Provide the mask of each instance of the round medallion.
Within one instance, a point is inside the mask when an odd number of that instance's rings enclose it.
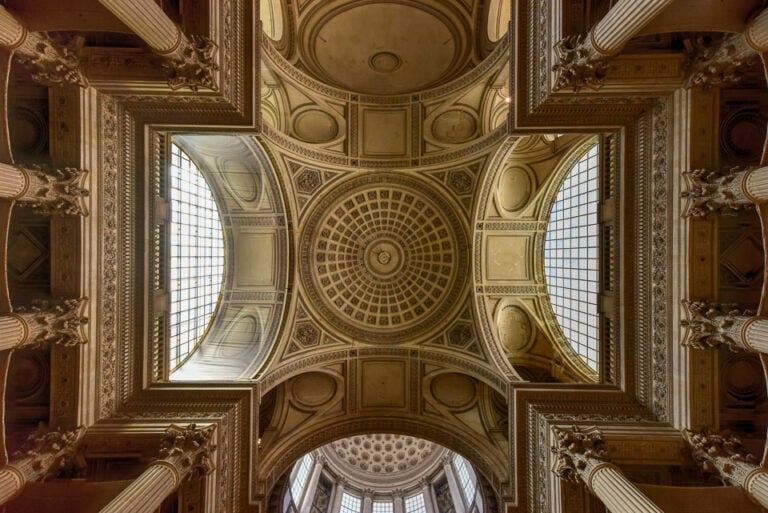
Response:
[[[382,73],[390,73],[398,69],[402,63],[401,59],[395,53],[383,51],[373,54],[369,60],[370,67],[375,71]]]
[[[312,209],[301,241],[302,277],[311,304],[320,316],[349,337],[378,342],[410,340],[423,334],[446,318],[466,283],[467,269],[467,240],[466,231],[450,203],[416,179],[392,174],[355,177],[329,193]]]

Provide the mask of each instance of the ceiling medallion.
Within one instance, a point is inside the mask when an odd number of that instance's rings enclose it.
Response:
[[[325,195],[310,214],[301,239],[302,279],[311,307],[334,329],[349,337],[370,342],[388,343],[414,340],[447,321],[467,281],[468,249],[466,231],[450,203],[416,179],[394,174],[379,174],[353,178]]]
[[[383,51],[372,55],[369,60],[369,66],[375,71],[382,73],[390,73],[395,71],[401,66],[402,62],[399,56],[391,52]]]

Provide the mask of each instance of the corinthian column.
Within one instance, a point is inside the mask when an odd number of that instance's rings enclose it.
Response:
[[[214,73],[219,68],[215,62],[216,43],[207,38],[194,35],[188,37],[163,11],[154,0],[98,0],[109,10],[140,37],[152,50],[164,60],[164,68],[169,78],[168,83],[172,89],[188,87],[195,92],[200,87],[215,89]]]
[[[557,43],[554,48],[558,61],[553,67],[558,74],[554,88],[556,90],[570,86],[575,92],[584,87],[596,90],[602,86],[608,69],[609,58],[620,52],[627,42],[674,0],[619,0],[586,36],[568,36]]]
[[[86,299],[70,299],[61,301],[41,301],[26,309],[17,309],[14,313],[6,315],[0,315],[0,350],[10,350],[19,348],[23,346],[42,346],[53,343],[69,346],[84,344],[87,340],[83,328],[89,319],[83,315],[86,308]]]
[[[41,213],[51,215],[87,215],[82,199],[89,195],[89,191],[81,186],[88,171],[67,167],[60,169],[51,169],[36,165],[15,165],[0,163],[0,198],[7,198],[27,203],[34,209]]]
[[[157,510],[168,495],[175,491],[184,480],[198,478],[209,474],[214,468],[211,454],[215,447],[212,442],[215,426],[199,429],[193,424],[185,428],[174,425],[170,426],[163,436],[158,460],[151,463],[145,472],[135,480],[103,509],[100,513],[153,513]]]
[[[583,482],[592,493],[599,498],[612,513],[663,513],[661,509],[637,489],[621,472],[619,468],[604,459],[606,450],[602,434],[595,426],[583,431],[575,427],[571,430],[556,428],[557,445],[551,448],[556,457],[552,471],[561,478],[576,482]]]
[[[0,46],[15,52],[14,57],[29,70],[34,80],[46,85],[60,85],[69,84],[87,87],[89,83],[80,70],[79,61],[75,53],[75,48],[64,47],[52,41],[47,35],[37,32],[29,32],[27,28],[0,4]],[[73,40],[78,45],[79,40]]]
[[[55,431],[51,432],[39,431],[30,435],[19,451],[13,454],[10,462],[0,468],[0,504],[4,504],[19,494],[27,482],[41,481],[45,479],[74,472],[84,467],[84,460],[79,453],[79,449],[86,431],[84,426],[72,431]]]
[[[739,82],[743,77],[743,69],[751,63],[757,60],[760,55],[768,51],[768,9],[761,12],[749,22],[744,32],[727,35],[716,44],[709,44],[702,38],[686,43],[688,54],[686,64],[688,76],[685,82],[685,87],[701,86],[705,87],[727,85]]]
[[[687,429],[682,432],[684,438],[689,445],[693,459],[707,472],[718,476],[725,484],[743,488],[751,498],[764,508],[768,508],[768,469],[757,465],[757,458],[747,452],[739,439],[732,436],[716,434],[708,431],[696,432]]]
[[[687,328],[683,341],[683,345],[700,349],[705,348],[714,348],[724,344],[729,346],[733,349],[740,349],[752,352],[759,352],[768,353],[768,318],[752,316],[749,311],[742,310],[729,305],[724,305],[702,301],[682,301],[685,312],[685,318],[681,322],[682,326]]]

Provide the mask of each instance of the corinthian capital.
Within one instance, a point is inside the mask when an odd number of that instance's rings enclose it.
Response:
[[[37,32],[29,32],[23,44],[16,49],[15,57],[17,61],[27,68],[33,80],[49,86],[76,85],[82,87],[88,87],[88,82],[81,70],[75,47],[80,44],[80,39],[73,40],[73,44],[69,46],[62,46],[51,40],[46,34]]]
[[[688,444],[693,458],[702,468],[706,472],[716,475],[726,484],[737,486],[744,486],[746,480],[754,471],[759,469],[756,456],[748,453],[739,439],[727,433],[716,433],[706,430],[698,432],[685,429],[682,436]]]
[[[686,328],[686,333],[682,343],[684,346],[693,347],[698,349],[715,348],[723,344],[733,347],[743,348],[741,330],[746,321],[750,319],[751,311],[738,309],[733,305],[712,303],[704,301],[690,301],[684,300],[682,303],[687,317],[681,321],[681,325]]]
[[[722,173],[700,169],[684,172],[683,175],[687,184],[687,190],[681,193],[681,197],[685,198],[688,202],[684,216],[704,217],[711,213],[726,212],[738,210],[751,203],[742,190],[742,184],[746,171],[738,168],[733,168],[726,172]]]
[[[599,89],[604,83],[608,67],[608,56],[599,53],[592,45],[589,37],[578,36],[568,36],[556,43],[554,50],[558,61],[553,66],[553,71],[558,73],[553,89],[558,90],[564,88],[571,88],[575,93],[584,87],[594,90]]]
[[[607,451],[602,433],[595,427],[583,430],[574,426],[571,430],[555,428],[556,445],[551,448],[556,458],[552,470],[560,478],[576,482],[584,479],[589,467],[604,462]]]
[[[168,77],[168,84],[173,90],[187,87],[196,92],[201,87],[211,89],[216,88],[214,74],[218,69],[215,59],[217,45],[210,38],[194,35],[188,37],[183,36],[179,47],[169,54],[163,55],[163,67]]]
[[[68,299],[57,301],[36,301],[31,307],[17,309],[14,313],[21,318],[26,326],[27,335],[23,345],[28,345],[40,347],[54,343],[66,346],[74,346],[86,343],[87,339],[82,328],[89,320],[84,314],[87,299],[81,299]]]
[[[715,86],[728,86],[739,82],[743,79],[745,69],[758,59],[758,53],[748,45],[743,33],[736,33],[728,36],[714,43],[709,43],[701,36],[692,41],[686,39],[686,55],[685,67],[688,77],[683,85],[688,88],[699,86],[706,89]]]
[[[195,424],[191,424],[186,427],[172,425],[167,429],[162,438],[159,454],[159,459],[171,463],[177,470],[183,479],[191,479],[205,476],[214,470],[215,466],[212,459],[212,453],[215,447],[212,442],[215,426],[198,429]]]
[[[11,465],[21,471],[27,481],[38,481],[55,477],[73,477],[85,468],[85,460],[80,449],[86,430],[84,426],[70,431],[50,431],[40,428],[28,437],[20,449],[12,455]]]
[[[28,186],[26,190],[17,200],[30,204],[36,211],[48,215],[86,215],[86,210],[83,204],[83,199],[89,195],[89,191],[82,186],[83,180],[87,174],[86,170],[68,167],[61,169],[52,169],[37,165],[18,166],[27,176]]]

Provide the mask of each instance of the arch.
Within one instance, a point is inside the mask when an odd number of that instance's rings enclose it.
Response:
[[[488,10],[488,14],[486,27],[486,31],[489,41],[494,43],[498,41],[507,33],[509,23],[511,19],[511,4],[510,0],[490,0]]]
[[[261,0],[260,5],[260,19],[264,33],[271,39],[275,41],[281,40],[283,36],[284,26],[283,19],[282,0]]]
[[[482,477],[495,486],[510,481],[505,455],[497,453],[490,445],[486,444],[476,436],[467,436],[468,434],[444,423],[426,421],[422,418],[408,418],[395,414],[381,414],[379,415],[366,415],[338,420],[334,419],[319,425],[314,425],[307,436],[303,431],[283,438],[280,443],[267,452],[263,453],[260,468],[269,469],[269,475],[260,475],[259,479],[266,480],[267,495],[272,493],[272,488],[283,474],[290,471],[294,463],[304,455],[326,444],[340,439],[363,434],[386,433],[399,434],[421,438],[438,444],[464,457]],[[501,496],[501,490],[495,489],[496,496]]]

